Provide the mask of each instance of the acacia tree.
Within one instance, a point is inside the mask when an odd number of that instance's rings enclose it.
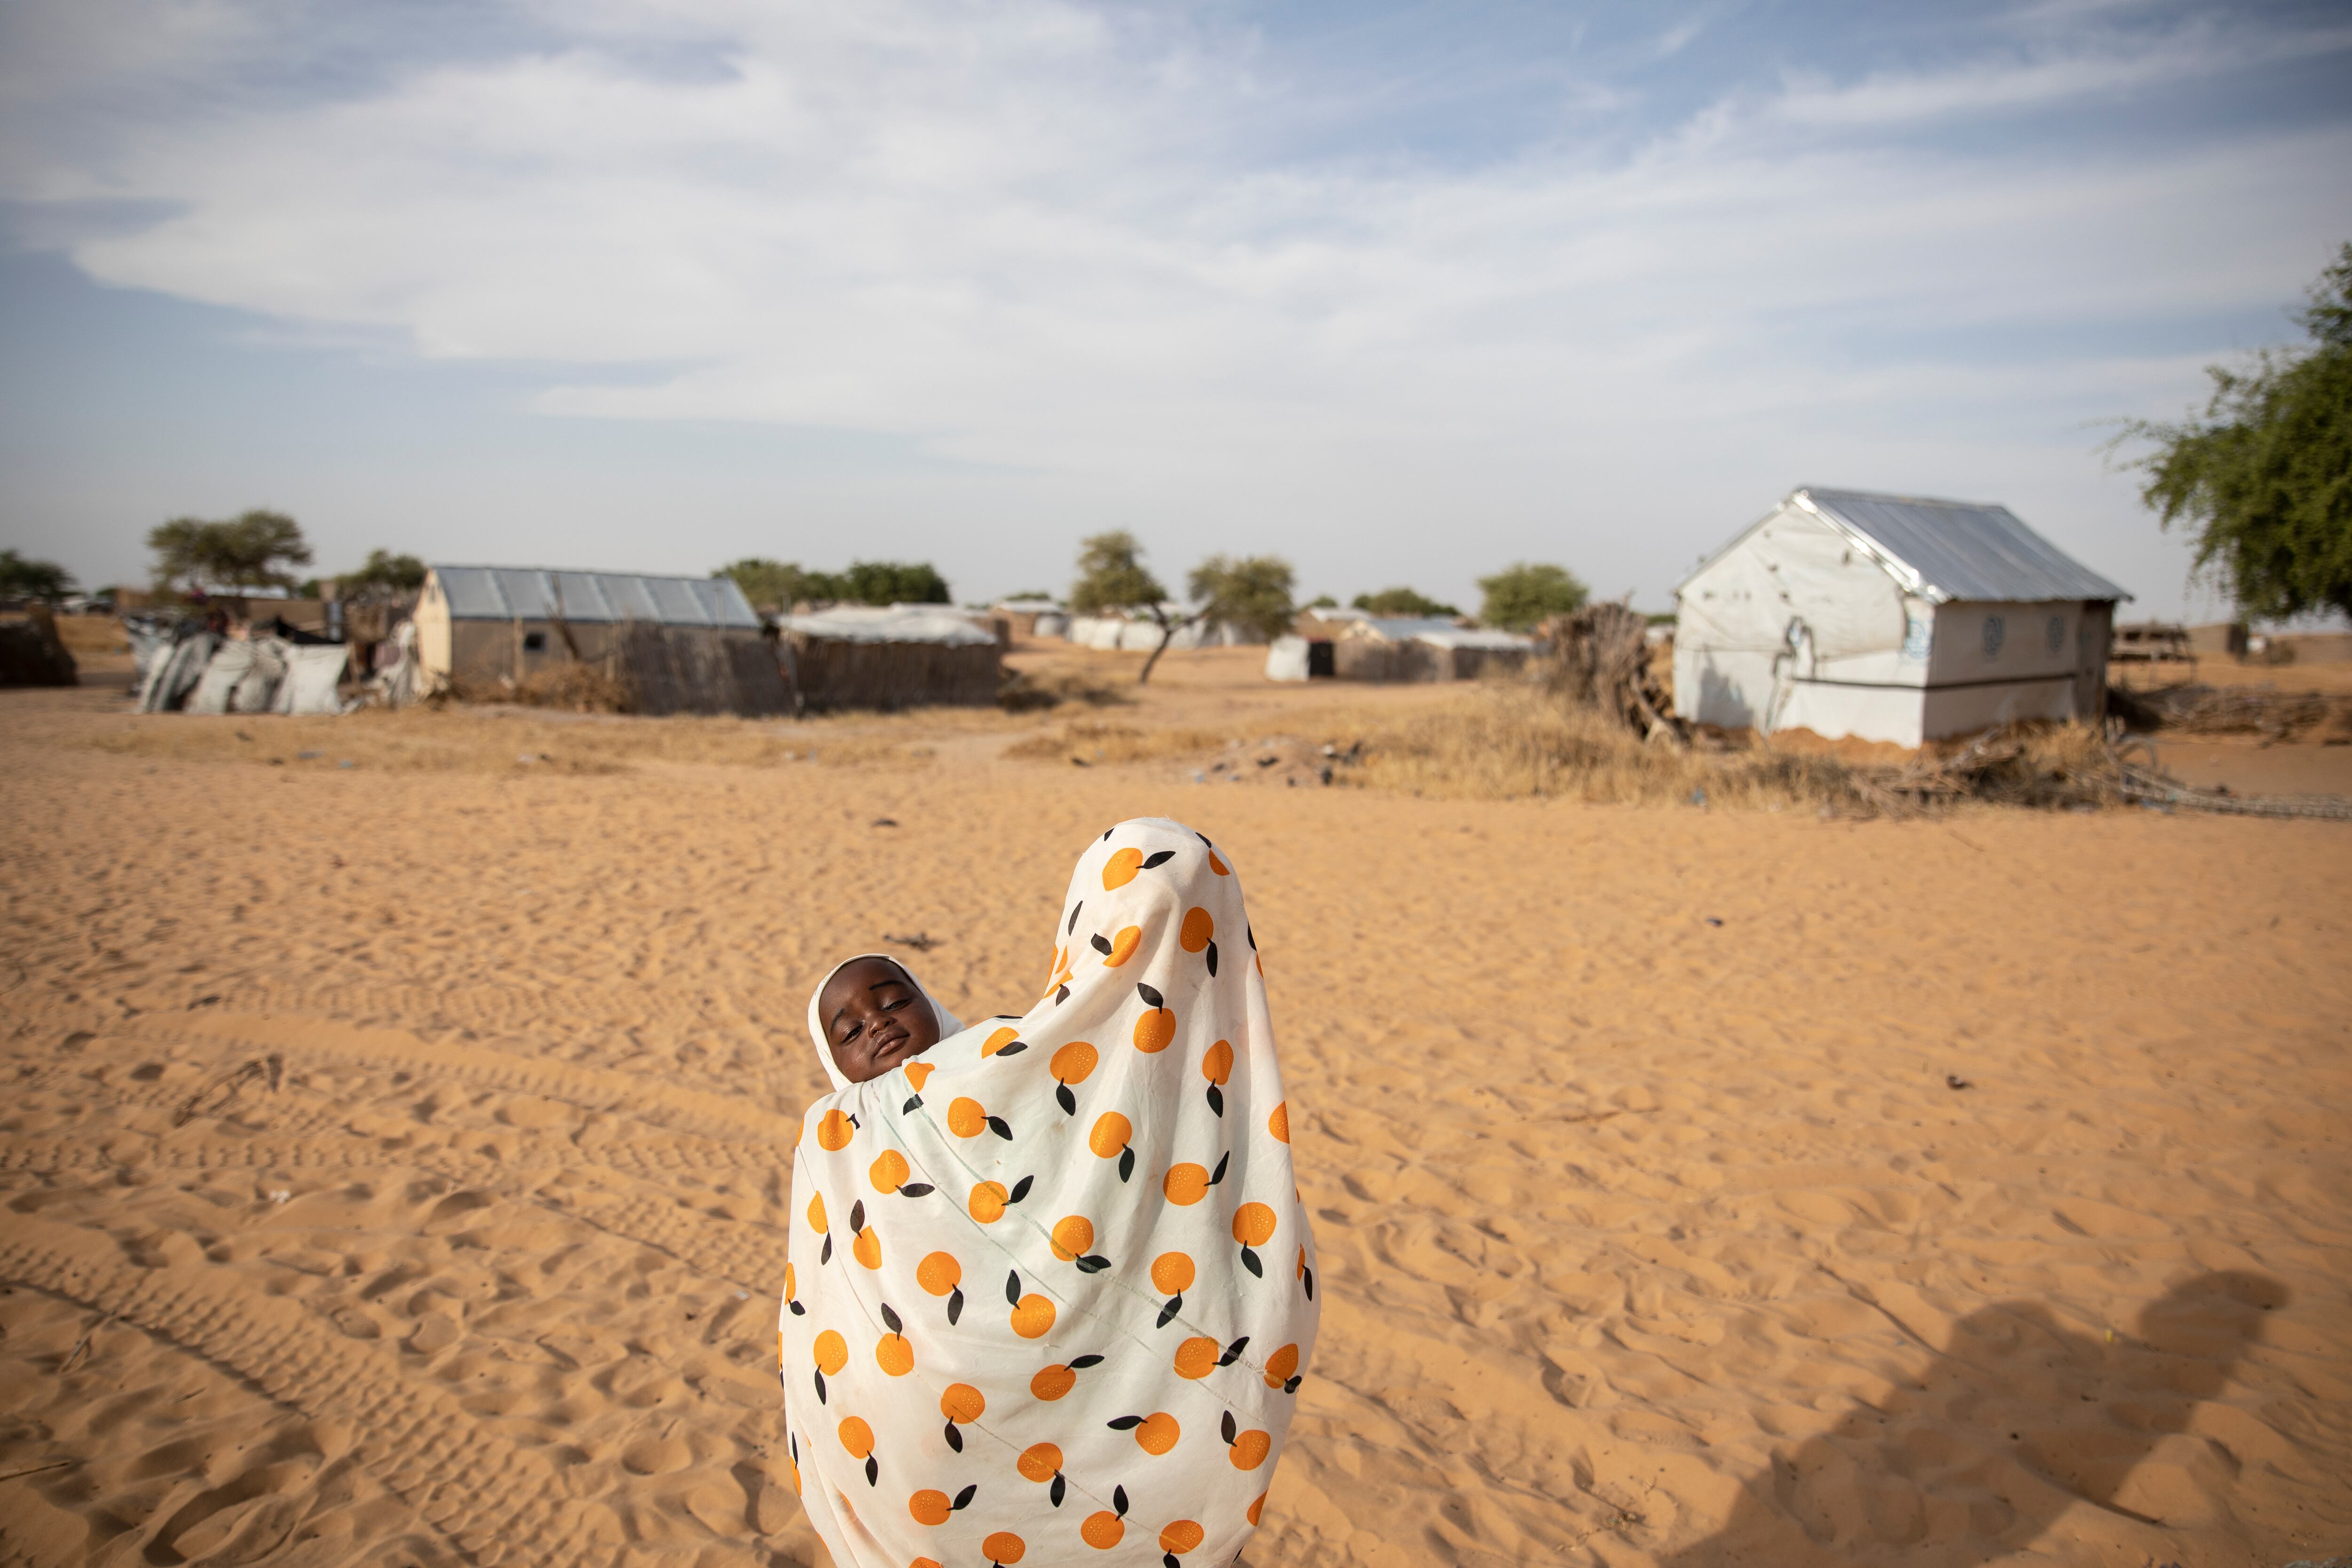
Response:
[[[1573,613],[1583,608],[1590,595],[1587,586],[1566,569],[1550,563],[1517,563],[1477,582],[1484,595],[1480,619],[1487,626],[1525,632],[1554,615]]]
[[[2116,442],[2153,441],[2156,450],[2130,464],[2148,475],[2140,495],[2166,529],[2185,518],[2198,529],[2193,571],[2210,573],[2243,615],[2282,620],[2322,609],[2352,615],[2352,242],[2314,285],[2298,319],[2314,341],[2310,347],[2262,351],[2248,369],[2208,368],[2214,387],[2203,417],[2178,423],[2130,421]]]
[[[1178,632],[1201,622],[1230,622],[1274,637],[1287,629],[1293,615],[1294,572],[1287,562],[1272,556],[1234,559],[1220,555],[1208,558],[1190,574],[1187,587],[1195,603],[1181,613],[1167,605],[1168,591],[1142,563],[1142,547],[1129,532],[1114,530],[1083,539],[1070,601],[1072,610],[1082,615],[1114,610],[1145,613],[1160,627],[1160,638],[1139,673],[1139,685],[1145,683]]]
[[[159,587],[240,589],[268,587],[291,588],[296,580],[282,568],[310,564],[313,554],[297,522],[289,515],[255,507],[231,519],[215,521],[182,517],[152,528],[147,542],[155,558],[153,570]]]

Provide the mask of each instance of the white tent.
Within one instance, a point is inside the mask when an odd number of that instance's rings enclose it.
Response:
[[[1675,670],[1676,709],[1699,723],[1765,732],[1802,727],[1827,737],[1853,737],[1909,746],[2022,719],[2092,718],[2100,714],[2113,605],[2128,594],[2043,540],[2005,507],[1802,487],[1695,570],[1678,588]]]

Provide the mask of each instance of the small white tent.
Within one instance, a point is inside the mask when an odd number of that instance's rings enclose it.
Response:
[[[2122,589],[2064,555],[2003,507],[1817,488],[1799,488],[1679,585],[1675,657],[1675,707],[1697,723],[1768,732],[1801,727],[1828,737],[1851,737],[1909,746],[2023,719],[2096,718],[2102,711],[2110,625]]]

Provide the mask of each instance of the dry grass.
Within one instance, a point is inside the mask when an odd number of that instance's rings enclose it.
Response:
[[[1150,728],[1102,722],[1077,722],[1015,742],[1002,754],[1010,758],[1046,761],[1074,760],[1090,765],[1131,763],[1192,756],[1225,747],[1237,737],[1224,731],[1186,727]]]
[[[1995,732],[1950,751],[1893,766],[1849,763],[1830,756],[1757,747],[1711,752],[1643,742],[1595,709],[1564,705],[1534,690],[1488,689],[1468,705],[1367,730],[1340,776],[1344,780],[1435,796],[1486,800],[1544,797],[1616,804],[1685,802],[1766,810],[1809,809],[1855,816],[1901,815],[1964,801],[2047,807],[2115,805],[2126,799],[2125,778],[2115,755],[2096,733],[2081,726]]]
[[[349,766],[404,773],[611,774],[647,765],[675,764],[762,767],[811,763],[835,767],[905,769],[930,767],[932,751],[903,736],[872,734],[823,721],[798,722],[682,716],[658,718],[560,716],[515,709],[455,707],[366,710],[341,716],[153,715],[127,716],[91,742],[103,750],[135,756],[328,769]]]

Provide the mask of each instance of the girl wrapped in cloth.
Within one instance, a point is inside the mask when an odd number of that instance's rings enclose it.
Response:
[[[812,1030],[838,1089],[806,1111],[797,1149],[780,1348],[793,1474],[811,1521],[842,1568],[925,1568],[1079,1563],[1223,1568],[1258,1523],[1317,1331],[1316,1250],[1292,1177],[1288,1126],[1262,976],[1237,875],[1207,839],[1169,820],[1135,820],[1112,828],[1079,859],[1058,921],[1046,994],[1028,1014],[950,1033],[917,1057],[924,1035],[954,1026],[896,965],[873,965],[812,1010]]]

